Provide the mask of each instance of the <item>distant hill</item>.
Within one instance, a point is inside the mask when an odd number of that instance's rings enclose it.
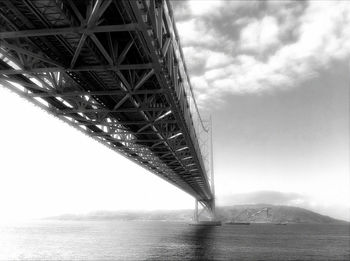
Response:
[[[346,221],[342,221],[301,208],[288,206],[281,206],[262,204],[256,204],[254,205],[240,205],[220,207],[217,208],[217,217],[224,222],[230,221],[241,222],[264,223],[278,223],[282,222],[297,223],[308,223],[329,224],[346,223]],[[193,210],[165,210],[163,211],[104,211],[94,212],[84,215],[75,215],[69,214],[55,217],[51,217],[48,219],[71,220],[152,220],[175,221],[191,221],[193,214]]]
[[[339,220],[332,218],[328,216],[322,215],[309,210],[297,207],[287,206],[281,206],[262,204],[256,204],[254,205],[237,205],[229,207],[222,207],[218,208],[217,213],[218,218],[224,221],[248,222],[263,223],[279,223],[283,222],[294,223],[318,223],[325,224],[342,223],[346,223],[346,221]]]

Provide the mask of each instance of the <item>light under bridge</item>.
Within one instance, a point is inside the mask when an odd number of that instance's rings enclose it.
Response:
[[[163,0],[93,0],[0,0],[0,84],[8,88],[145,168],[161,177],[191,195],[206,208],[213,211],[215,207],[213,178],[208,125],[202,121],[194,98],[179,39],[170,2]],[[57,138],[57,134],[53,134],[52,139]]]

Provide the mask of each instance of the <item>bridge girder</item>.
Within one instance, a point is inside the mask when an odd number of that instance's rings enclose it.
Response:
[[[197,109],[188,76],[172,12],[170,1],[143,1],[34,0],[18,0],[10,1],[0,0],[0,83],[46,110],[88,135],[180,188],[193,196],[209,208],[213,206],[213,194],[208,175],[209,170],[201,146],[200,135],[206,131]]]

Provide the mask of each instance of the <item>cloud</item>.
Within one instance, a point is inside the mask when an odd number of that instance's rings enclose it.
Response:
[[[345,1],[332,1],[319,3],[314,1],[306,2],[285,1],[281,2],[271,1],[245,3],[233,1],[199,1],[194,0],[183,3],[182,8],[188,10],[190,19],[178,22],[178,29],[195,92],[200,105],[219,98],[228,94],[251,94],[281,90],[297,86],[304,81],[318,76],[322,70],[329,69],[335,61],[345,61],[350,55],[350,5]]]
[[[226,54],[222,52],[215,52],[211,51],[210,53],[209,51],[209,55],[206,60],[206,68],[208,69],[213,68],[217,68],[228,64],[233,61],[232,57],[231,57]]]
[[[189,3],[188,4],[191,11],[192,15],[198,16],[210,14],[214,11],[212,10],[217,10],[224,5],[224,2],[219,0],[213,0],[209,1],[205,0],[197,0],[195,1],[189,1]]]
[[[260,20],[256,20],[250,23],[244,28],[241,31],[240,42],[240,46],[242,50],[250,50],[256,52],[260,52],[265,50],[270,47],[276,46],[279,42],[278,37],[279,29],[276,18],[271,16],[266,16]]]
[[[257,192],[245,193],[235,194],[229,195],[220,199],[220,203],[225,205],[246,204],[263,204],[284,205],[288,205],[297,206],[305,204],[309,199],[304,196],[304,195],[296,193],[287,193],[276,191],[255,191]]]
[[[197,72],[202,73],[205,68],[207,62],[207,58],[210,52],[211,51],[205,48],[198,48],[191,46],[183,48],[183,52],[185,57],[189,57],[191,59],[186,59],[186,65],[191,68],[191,76],[195,76]]]
[[[209,49],[215,48],[215,47],[220,45],[220,40],[221,36],[216,34],[215,30],[212,28],[207,28],[204,21],[200,19],[192,19],[188,20],[177,23],[176,25],[180,34],[180,40],[183,47],[199,46]]]
[[[209,69],[214,69],[226,66],[230,64],[233,60],[232,57],[223,52],[218,52],[210,50],[206,48],[189,46],[190,47],[184,47],[183,50],[185,57],[190,57],[186,61],[187,66],[191,67],[191,76],[196,75],[196,72],[201,73]]]

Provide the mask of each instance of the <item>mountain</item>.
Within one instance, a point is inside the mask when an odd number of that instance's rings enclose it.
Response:
[[[315,223],[326,224],[341,223],[346,222],[339,220],[335,219],[328,216],[322,215],[309,210],[297,207],[287,206],[274,205],[262,204],[256,204],[252,205],[237,205],[229,207],[222,207],[218,208],[217,213],[217,217],[223,221],[249,222],[260,223],[282,223],[286,222],[291,223]]]
[[[261,204],[256,204],[252,205],[241,205],[218,207],[216,213],[218,219],[224,222],[230,221],[241,222],[268,223],[279,223],[283,222],[296,223],[310,223],[329,224],[346,223],[346,221],[342,221],[301,208],[296,207]],[[68,214],[50,218],[48,219],[71,220],[142,220],[183,221],[187,222],[191,220],[193,216],[193,210],[163,210],[161,211],[104,211],[94,212],[84,215],[76,215]],[[202,218],[206,219],[205,214]]]

